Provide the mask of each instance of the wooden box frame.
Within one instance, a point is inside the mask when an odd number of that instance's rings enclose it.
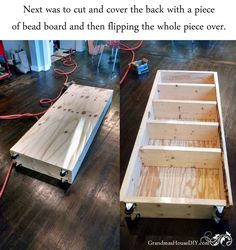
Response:
[[[208,71],[177,71],[159,70],[156,76],[144,114],[120,192],[120,199],[122,204],[126,205],[126,210],[132,207],[132,212],[138,214],[142,217],[167,218],[190,218],[209,219],[215,216],[215,211],[222,212],[223,208],[228,208],[233,205],[228,163],[223,122],[219,87],[217,73]]]
[[[33,126],[9,151],[17,165],[27,168],[71,184],[74,180],[100,126],[112,102],[113,90],[74,84],[72,84],[66,91]]]

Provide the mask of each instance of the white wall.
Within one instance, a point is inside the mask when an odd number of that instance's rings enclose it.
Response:
[[[25,50],[28,58],[30,61],[30,56],[28,42],[27,40],[3,40],[3,42],[4,48],[8,59],[9,58],[11,57],[9,56],[11,51],[21,50],[21,49]]]
[[[26,50],[27,45],[28,41],[20,40],[14,40],[12,41],[8,40],[4,40],[6,41],[3,41],[5,51],[8,52],[10,52],[12,50],[18,50],[22,49]]]
[[[79,52],[81,52],[85,50],[86,48],[86,41],[82,40],[60,40],[60,48],[63,49],[74,49]]]

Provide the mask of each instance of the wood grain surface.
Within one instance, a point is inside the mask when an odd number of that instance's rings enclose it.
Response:
[[[210,216],[212,200],[221,200],[228,206],[232,206],[231,197],[231,188],[229,179],[227,157],[226,149],[224,145],[225,141],[221,112],[221,102],[219,94],[217,72],[191,71],[177,71],[159,70],[156,74],[152,89],[146,107],[126,173],[121,189],[121,201],[130,203],[134,202],[136,196],[140,195],[140,203],[146,203],[141,198],[147,197],[151,197],[147,204],[156,204],[158,207],[162,205],[161,201],[163,197],[168,200],[168,204],[172,204],[173,198],[183,198],[188,205],[188,199],[195,199],[197,206],[197,199],[206,199],[204,204],[208,206]],[[213,121],[203,122],[201,116],[199,116],[200,120],[195,120],[199,111],[208,119],[215,111],[215,118],[217,122]],[[163,119],[159,114],[157,103],[162,103],[161,113],[166,113],[166,117],[170,113],[175,114],[175,116]],[[174,106],[174,112],[169,109],[170,112],[164,111],[166,103]],[[184,120],[181,113],[187,113],[190,118],[195,118],[191,120]],[[170,212],[164,217],[177,218],[175,212]],[[152,217],[153,211],[148,215],[147,209],[144,214],[148,217]],[[216,145],[213,147],[200,147],[200,145],[211,145]],[[192,213],[190,218],[197,218],[197,214]],[[140,208],[134,208],[139,211],[141,216],[144,216]],[[153,197],[157,197],[160,200],[157,204]],[[187,214],[182,214],[183,218],[188,218]],[[205,111],[207,106],[210,115]],[[166,98],[168,102],[157,102],[165,100]],[[177,83],[174,80],[176,73]],[[140,204],[135,201],[136,207]],[[183,112],[182,104],[184,106],[185,112]],[[206,216],[199,216],[200,219]],[[206,83],[209,79],[210,83]],[[199,140],[199,144],[195,143]]]
[[[10,150],[12,154],[19,154],[19,161],[23,166],[28,167],[30,163],[24,164],[24,160],[20,159],[22,154],[23,157],[29,157],[29,159],[41,161],[43,166],[47,168],[46,164],[60,168],[54,171],[59,173],[52,176],[61,178],[59,174],[61,169],[73,171],[76,163],[82,154],[84,149],[95,129],[96,124],[102,119],[102,112],[111,102],[113,90],[85,86],[73,84],[69,88],[57,101],[38,121]],[[32,169],[40,172],[41,170],[38,166]],[[47,173],[50,174],[51,170]]]
[[[126,81],[121,90],[121,184],[125,174],[142,118],[150,93],[157,69],[177,70],[212,71],[218,72],[221,99],[226,138],[231,179],[234,201],[235,199],[236,176],[235,165],[236,159],[235,155],[236,145],[235,121],[236,119],[235,96],[236,90],[235,86],[236,78],[236,61],[235,57],[236,49],[236,45],[235,41],[144,41],[143,47],[136,51],[136,58],[146,57],[149,61],[149,73],[144,76],[139,77],[130,72]],[[205,214],[205,218],[209,218],[213,211],[210,211],[207,207],[205,213],[203,210],[204,206],[197,207],[185,205],[181,206],[172,204],[163,206],[158,211],[156,204],[145,204],[140,204],[141,211],[145,211],[146,216],[151,211],[154,218],[150,219],[141,218],[135,227],[128,224],[122,213],[121,222],[121,248],[125,250],[138,249],[148,249],[153,248],[147,244],[149,240],[156,241],[170,241],[178,239],[181,241],[187,241],[190,239],[200,239],[206,231],[223,234],[226,230],[236,236],[236,219],[233,215],[236,209],[234,205],[229,213],[227,220],[217,224],[210,220],[201,220],[167,219],[164,215],[168,214],[174,210],[177,218],[184,214],[186,218],[191,218],[192,213],[201,214]],[[163,119],[174,119],[171,115],[177,114],[175,119],[178,119],[178,103],[176,106],[176,112],[170,113],[173,108],[168,108],[168,103],[163,104]],[[121,52],[121,72],[123,73],[130,58],[128,52]],[[201,108],[199,104],[199,111],[193,120],[212,121],[217,121],[217,117],[208,118],[201,115]],[[191,107],[186,115],[183,119],[192,119],[191,115],[196,108]],[[190,247],[182,245],[173,247],[177,250],[186,250]],[[135,47],[136,41],[126,41],[125,43]],[[206,83],[214,83],[212,76]],[[166,249],[166,246],[158,246],[158,249]],[[234,242],[231,249],[235,248]],[[213,103],[211,110],[214,110]],[[156,217],[159,212],[159,218]],[[201,247],[207,249],[210,247]],[[179,81],[183,81],[182,77]],[[170,82],[169,78],[166,82]],[[220,205],[224,203],[216,203]],[[176,78],[171,81],[176,81]]]
[[[218,169],[208,169],[186,168],[156,167],[146,166],[148,167],[143,167],[140,180],[139,188],[136,194],[140,196],[165,197],[186,198],[205,199],[224,199],[225,197],[220,197],[220,182],[219,180],[221,177]]]

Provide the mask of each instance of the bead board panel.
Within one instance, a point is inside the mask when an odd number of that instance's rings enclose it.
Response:
[[[72,84],[67,90],[17,143],[10,149],[10,153],[19,155],[15,161],[23,166],[48,175],[61,180],[60,171],[64,170],[69,174],[62,178],[72,184],[75,177],[91,143],[112,101],[113,90],[85,86]],[[50,172],[46,167],[50,165]]]
[[[136,203],[135,212],[140,212],[142,217],[185,218],[211,218],[215,206],[233,206],[226,150],[221,107],[217,74],[216,72],[180,71],[166,71],[162,70],[157,73],[143,117],[130,160],[122,185],[120,195],[121,201],[127,203]],[[185,208],[184,204],[192,208],[176,214],[175,209]],[[164,209],[168,207],[168,211]]]

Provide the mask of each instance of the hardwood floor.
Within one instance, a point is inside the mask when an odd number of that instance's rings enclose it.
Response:
[[[119,226],[120,222],[119,213],[119,138],[120,110],[119,83],[119,68],[117,64],[115,75],[111,75],[112,64],[107,63],[110,54],[105,53],[98,72],[97,67],[98,57],[95,57],[93,65],[90,56],[86,52],[76,54],[78,69],[70,76],[70,80],[74,80],[79,84],[114,89],[113,102],[89,150],[76,179],[66,193],[59,187],[59,183],[55,180],[28,170],[17,172],[13,170],[6,190],[0,202],[0,249],[76,249],[119,249]],[[57,96],[61,88],[64,79],[54,74],[53,67],[49,72],[32,73],[15,77],[10,81],[4,81],[0,86],[0,115],[26,112],[37,112],[43,110],[38,103],[39,98]],[[1,184],[10,163],[9,150],[35,122],[35,118],[24,118],[24,119],[0,121],[0,182]],[[56,61],[55,66],[60,67],[61,63]]]
[[[234,167],[236,163],[236,131],[234,125],[236,121],[236,107],[235,103],[236,89],[236,41],[144,41],[143,47],[136,51],[136,58],[140,60],[143,56],[149,60],[149,74],[139,77],[130,72],[126,80],[121,88],[121,142],[121,176],[120,181],[122,183],[136,137],[153,82],[157,69],[168,70],[188,70],[217,71],[219,79],[222,103],[223,114],[225,129],[232,188],[234,199],[236,192],[236,171]],[[128,227],[126,221],[122,215],[121,222],[121,249],[154,249],[155,246],[149,246],[147,241],[166,241],[177,240],[181,241],[194,240],[200,240],[206,231],[210,231],[215,235],[216,233],[223,234],[227,231],[232,234],[233,240],[236,235],[236,217],[232,215],[236,213],[235,205],[229,220],[216,225],[213,221],[207,220],[145,219],[140,219],[137,225]],[[127,52],[121,52],[121,73],[124,71],[131,57]],[[189,249],[189,246],[184,246],[174,246],[174,249]],[[235,249],[236,243],[234,242],[228,249]],[[157,249],[166,249],[166,246],[156,246]],[[134,45],[138,42],[130,41],[126,44]],[[205,248],[200,249],[209,249],[209,247]]]
[[[109,56],[106,52],[98,73],[96,66],[98,57],[93,65],[87,53],[80,53],[76,55],[79,67],[70,78],[80,84],[114,89],[115,91],[112,104],[72,186],[65,193],[59,186],[58,181],[27,170],[20,172],[13,170],[5,193],[0,203],[0,249],[96,249],[134,249],[149,249],[148,240],[156,241],[187,240],[199,240],[206,231],[212,231],[212,234],[230,232],[234,240],[236,233],[236,220],[235,216],[217,225],[212,221],[202,220],[140,219],[136,226],[128,226],[122,215],[120,223],[119,210],[119,188],[124,176],[157,69],[209,70],[218,71],[221,94],[233,196],[235,199],[236,175],[235,165],[236,135],[234,127],[236,120],[236,107],[235,103],[236,89],[236,42],[232,41],[169,41],[144,41],[143,47],[136,52],[136,59],[143,57],[148,58],[150,72],[144,76],[138,77],[130,72],[120,91],[119,83],[119,67],[116,68],[116,77],[111,77],[111,65],[106,63]],[[53,71],[54,65],[50,71],[17,76],[13,77],[12,81],[4,81],[0,86],[0,114],[9,114],[27,112],[37,112],[43,109],[38,104],[39,99],[45,97],[55,97],[60,90],[63,79],[55,75]],[[2,182],[10,162],[9,150],[35,122],[34,117],[12,121],[0,121],[0,184]],[[126,52],[121,52],[121,74],[125,70],[131,56]],[[186,246],[175,246],[174,249],[190,249]],[[236,243],[233,241],[232,249],[236,248]],[[165,246],[158,246],[158,249],[165,249]],[[56,62],[54,66],[60,66],[60,62]],[[131,41],[126,44],[137,44]],[[236,212],[233,206],[232,213]]]

